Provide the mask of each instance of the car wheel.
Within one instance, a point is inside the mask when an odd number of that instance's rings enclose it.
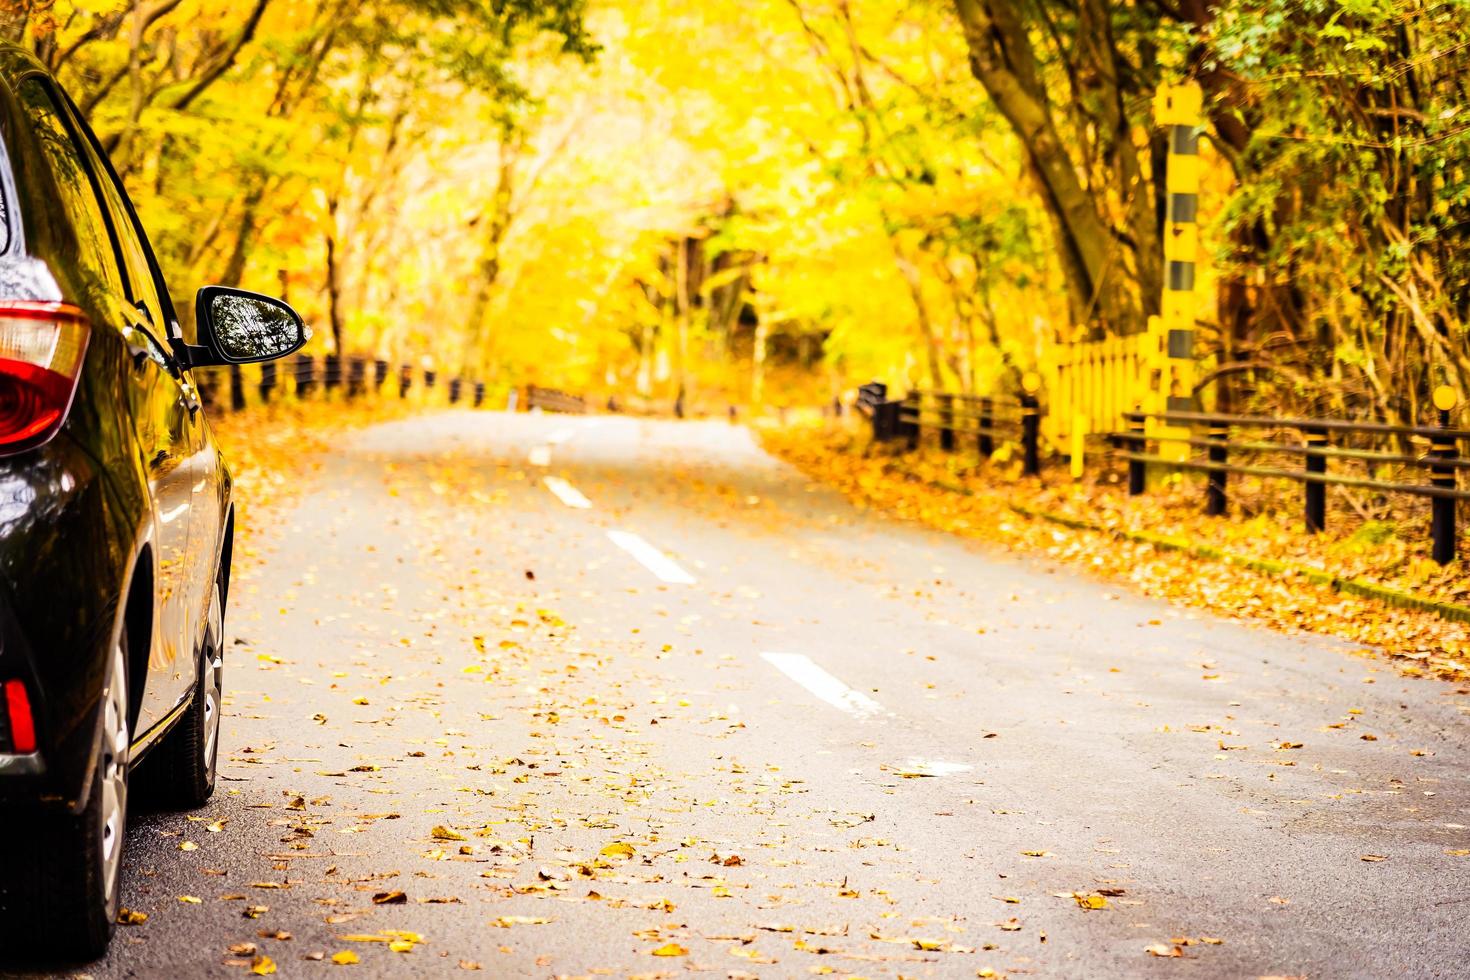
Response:
[[[142,789],[150,803],[164,808],[181,809],[198,808],[209,800],[215,788],[223,688],[223,606],[222,591],[217,580],[212,592],[200,657],[200,667],[194,693],[184,716],[141,763],[138,774]]]
[[[47,954],[89,960],[104,955],[112,935],[118,911],[128,803],[129,705],[124,633],[112,651],[104,689],[97,761],[86,803],[80,815],[57,815],[53,813],[7,814],[0,822],[7,839],[17,843],[0,867],[0,942],[10,954]]]

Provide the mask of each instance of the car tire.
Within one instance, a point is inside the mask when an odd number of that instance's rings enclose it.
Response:
[[[194,692],[182,718],[149,753],[140,765],[137,775],[148,804],[166,809],[194,809],[207,803],[215,789],[223,682],[223,593],[217,579],[211,597]]]
[[[69,960],[93,960],[106,953],[118,915],[128,798],[129,705],[125,633],[114,647],[103,691],[97,760],[85,806],[77,815],[36,812],[0,816],[0,830],[12,844],[0,869],[0,948],[10,955],[62,957]]]

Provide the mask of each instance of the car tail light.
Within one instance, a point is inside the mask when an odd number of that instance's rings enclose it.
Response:
[[[59,303],[0,302],[0,455],[18,452],[46,442],[57,430],[65,419],[77,386],[89,336],[89,326],[83,313],[75,307]]]
[[[26,685],[18,679],[10,679],[4,683],[5,705],[11,737],[11,751],[22,754],[34,752],[36,748],[35,727]]]

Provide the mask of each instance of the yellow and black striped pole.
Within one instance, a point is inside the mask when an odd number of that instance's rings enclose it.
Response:
[[[1198,148],[1203,94],[1197,84],[1161,85],[1154,102],[1156,122],[1169,128],[1166,179],[1167,206],[1163,245],[1164,271],[1160,322],[1156,329],[1160,337],[1160,361],[1154,411],[1180,412],[1194,410],[1193,386],[1195,375],[1194,347],[1196,303],[1195,287],[1198,246],[1197,218],[1201,169]],[[1190,450],[1186,443],[1163,441],[1159,454],[1172,459],[1187,459]],[[1159,434],[1164,440],[1188,437],[1187,427],[1165,426]]]

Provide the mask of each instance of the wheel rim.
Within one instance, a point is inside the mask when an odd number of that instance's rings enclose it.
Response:
[[[109,910],[116,900],[125,825],[127,797],[127,761],[129,748],[127,680],[124,653],[120,642],[114,647],[108,687],[104,697],[104,712],[99,777],[101,781],[101,851],[103,860],[105,896]]]
[[[222,680],[223,615],[220,589],[217,582],[213,589],[209,611],[208,630],[205,640],[204,661],[204,738],[205,767],[208,778],[212,781],[215,775],[221,714]]]

